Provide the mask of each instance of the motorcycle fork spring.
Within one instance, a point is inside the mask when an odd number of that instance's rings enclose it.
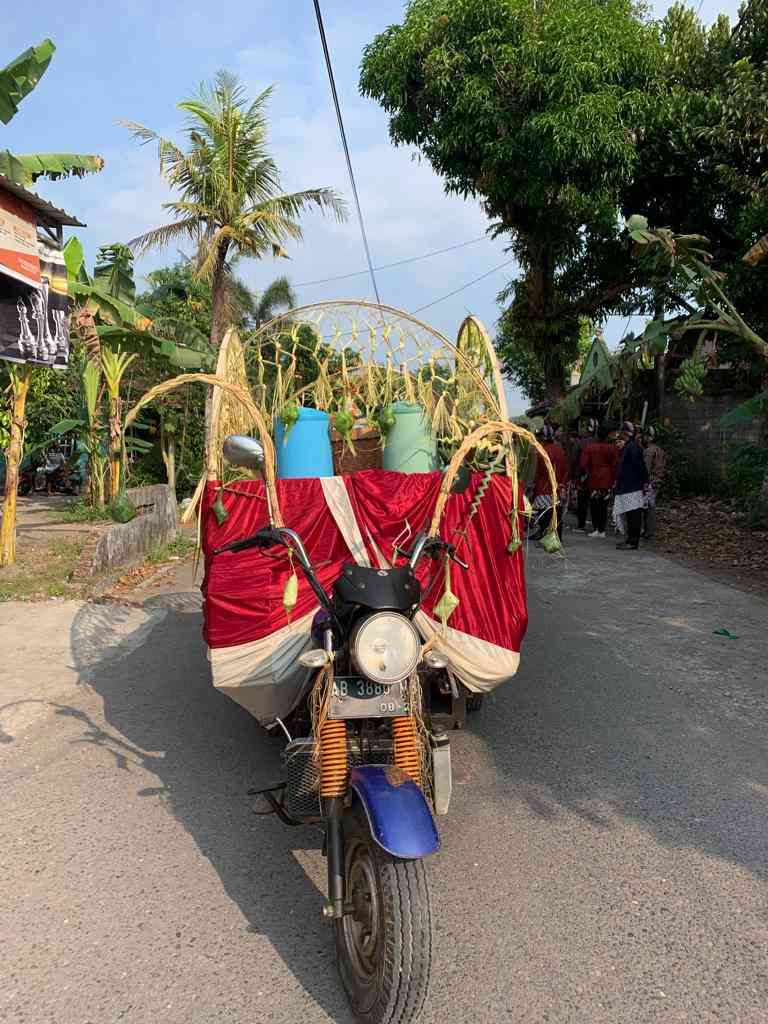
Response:
[[[347,748],[347,727],[345,721],[327,719],[320,728],[318,740],[319,750],[320,794],[322,798],[342,797],[346,792],[349,779],[349,768]]]
[[[394,764],[409,776],[417,785],[421,785],[421,759],[419,738],[415,720],[409,716],[401,716],[392,719],[392,731],[394,743]]]

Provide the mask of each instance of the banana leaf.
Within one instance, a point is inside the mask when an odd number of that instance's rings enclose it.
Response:
[[[63,257],[67,268],[68,280],[74,281],[83,280],[81,276],[84,266],[84,252],[82,244],[77,236],[72,235],[65,243],[63,247]]]
[[[19,103],[32,91],[47,69],[55,50],[55,46],[51,40],[46,39],[37,46],[29,48],[0,70],[0,121],[7,125],[17,112]]]
[[[731,410],[718,420],[718,425],[725,428],[736,426],[744,422],[760,416],[763,412],[768,411],[768,389],[754,396]]]
[[[60,421],[51,428],[51,433],[54,435],[62,435],[77,430],[82,430],[86,425],[82,419],[65,419]]]
[[[16,175],[10,175],[15,182],[25,187],[32,185],[41,177],[53,180],[72,176],[80,177],[101,171],[104,165],[103,157],[95,155],[55,153],[41,153],[37,154],[13,154],[11,159],[16,165]],[[18,169],[19,164],[21,168],[21,175]]]
[[[134,328],[138,330],[147,330],[151,325],[152,321],[138,312],[133,306],[111,295],[95,282],[89,284],[79,281],[70,280],[68,284],[70,296],[93,302],[97,308],[99,317],[108,325]]]
[[[136,290],[133,273],[133,254],[127,246],[116,243],[111,245],[101,247],[98,252],[96,265],[94,269],[94,283],[110,296],[129,304],[134,303]]]
[[[0,174],[14,182],[22,184],[26,172],[23,165],[8,149],[0,150]]]

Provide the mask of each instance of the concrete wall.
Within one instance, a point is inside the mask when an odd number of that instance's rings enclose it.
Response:
[[[768,438],[768,428],[765,418],[760,417],[744,421],[733,427],[725,429],[718,424],[722,417],[744,401],[746,397],[733,392],[705,395],[692,402],[672,392],[668,392],[665,399],[665,422],[680,431],[687,439],[690,449],[691,471],[706,477],[722,478],[727,460],[729,448],[733,443],[743,441],[763,445]]]
[[[126,524],[114,524],[98,534],[90,555],[88,571],[89,575],[97,575],[131,568],[143,562],[150,551],[157,546],[165,544],[175,539],[179,532],[179,519],[175,493],[166,485],[154,485],[128,489],[127,494],[137,508],[138,515]]]

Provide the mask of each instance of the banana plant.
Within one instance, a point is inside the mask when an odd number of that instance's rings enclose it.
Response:
[[[136,353],[128,354],[118,349],[114,351],[105,347],[102,351],[101,362],[109,403],[109,483],[110,501],[114,501],[120,492],[121,472],[123,452],[122,403],[120,390],[123,378],[128,367],[137,357]]]
[[[8,149],[0,150],[0,173],[26,189],[42,176],[50,180],[73,176],[79,177],[100,171],[104,165],[103,158],[95,155],[58,153],[13,154]],[[48,38],[37,46],[29,48],[0,70],[0,120],[6,125],[16,114],[20,103],[35,87],[47,69],[55,51],[55,46]]]
[[[66,241],[63,251],[68,277],[68,289],[73,305],[73,323],[75,331],[92,359],[100,363],[102,348],[116,346],[143,355],[156,355],[166,360],[174,367],[189,370],[207,368],[213,359],[208,347],[199,345],[199,339],[176,328],[172,335],[165,325],[158,325],[135,301],[135,286],[133,274],[133,254],[129,248],[118,243],[99,248],[93,275],[88,274],[85,266],[83,246],[76,235]]]
[[[52,435],[73,434],[88,454],[90,494],[93,507],[103,508],[105,504],[105,481],[108,461],[104,453],[103,427],[100,413],[101,365],[88,357],[83,365],[80,376],[80,387],[82,402],[79,416],[62,420],[52,427]]]

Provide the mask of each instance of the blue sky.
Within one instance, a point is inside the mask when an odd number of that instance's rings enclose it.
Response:
[[[81,180],[40,184],[39,192],[89,224],[81,233],[90,261],[99,245],[128,239],[165,221],[161,205],[169,196],[158,175],[155,153],[134,143],[118,119],[136,120],[171,136],[183,121],[174,105],[224,66],[240,75],[252,95],[272,83],[278,83],[271,106],[271,140],[286,190],[328,185],[349,196],[349,187],[310,0],[232,0],[217,6],[195,0],[134,0],[105,8],[102,2],[81,0],[76,11],[52,0],[36,0],[5,12],[0,64],[48,35],[58,46],[50,68],[9,126],[0,127],[0,146],[19,152],[41,150],[100,153],[107,161],[102,174]],[[502,243],[483,238],[488,223],[478,204],[444,196],[441,181],[427,165],[389,143],[386,118],[376,104],[361,98],[356,89],[361,48],[386,26],[401,19],[401,0],[323,0],[322,7],[375,266],[480,238],[465,248],[377,275],[382,301],[411,311],[425,305],[506,262]],[[288,273],[302,303],[331,298],[373,298],[370,281],[365,275],[332,284],[306,287],[305,282],[365,269],[365,259],[355,217],[342,226],[314,214],[306,218],[304,244],[290,247],[291,260],[242,264],[241,275],[256,292],[279,273]],[[491,330],[498,316],[496,296],[515,270],[508,266],[424,312],[423,316],[452,338],[467,312],[476,313]],[[710,22],[720,12],[736,16],[738,0],[701,0],[701,16]],[[138,262],[138,276],[175,259],[174,249]],[[605,331],[610,344],[617,342],[627,321],[611,321]],[[510,392],[512,411],[521,411],[525,400]],[[662,0],[653,6],[660,15],[670,4]]]

